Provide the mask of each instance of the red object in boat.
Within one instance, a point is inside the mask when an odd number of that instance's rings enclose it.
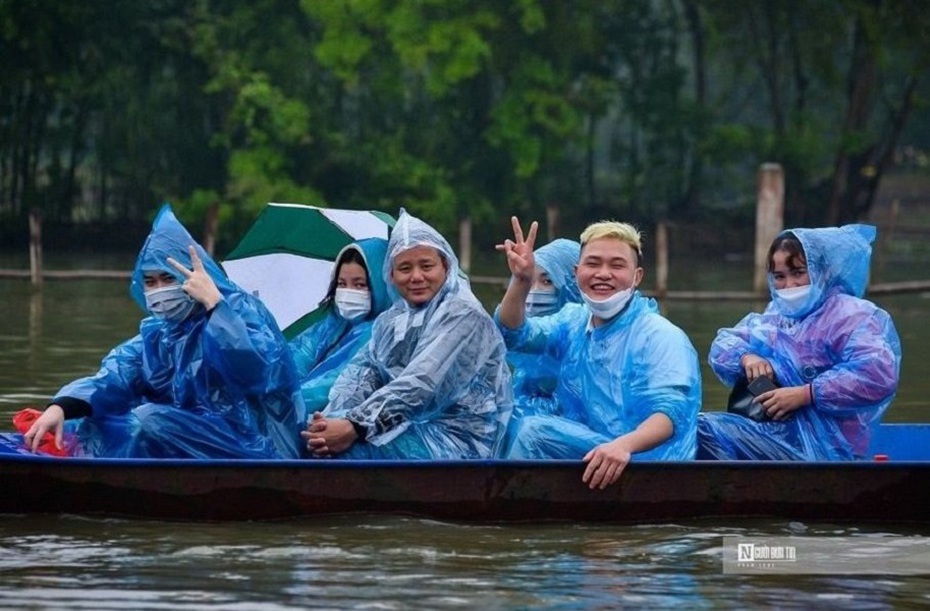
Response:
[[[68,439],[63,438],[62,444],[61,448],[56,447],[54,433],[50,431],[44,434],[37,447],[37,451],[47,454],[57,456],[71,456],[71,445]],[[35,421],[41,416],[42,412],[34,408],[25,408],[13,415],[13,423],[16,430],[21,434],[25,435]]]

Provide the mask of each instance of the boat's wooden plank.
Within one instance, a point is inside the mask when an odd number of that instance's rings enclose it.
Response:
[[[591,491],[580,481],[584,466],[580,461],[364,461],[312,460],[295,461],[90,459],[61,459],[21,452],[12,436],[0,434],[0,479],[5,489],[0,496],[0,514],[68,513],[198,521],[289,519],[348,513],[395,513],[461,521],[504,522],[575,521],[625,523],[664,522],[697,518],[770,517],[841,522],[930,522],[930,487],[925,485],[930,475],[930,425],[883,425],[872,449],[889,453],[889,461],[822,463],[704,461],[632,463],[618,483],[602,491]]]
[[[602,491],[591,491],[581,482],[582,464],[562,461],[524,463],[513,461],[371,464],[330,461],[272,461],[243,465],[241,461],[215,461],[211,464],[148,461],[136,466],[125,461],[32,459],[8,456],[1,464],[4,485],[17,493],[0,496],[0,512],[100,514],[178,520],[267,520],[359,512],[398,513],[461,521],[561,521],[648,522],[717,517],[780,517],[785,519],[872,522],[927,522],[929,463],[733,463],[729,462],[645,463],[631,465],[619,483]]]

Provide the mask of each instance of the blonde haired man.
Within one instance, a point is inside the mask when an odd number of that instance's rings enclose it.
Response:
[[[614,238],[626,243],[634,250],[640,260],[642,256],[642,238],[640,232],[632,225],[628,223],[613,221],[600,221],[591,224],[583,231],[580,237],[580,241],[582,245],[586,244],[594,240],[604,238]]]
[[[522,420],[506,455],[511,458],[579,458],[588,463],[582,479],[592,488],[602,488],[617,481],[630,460],[693,460],[696,448],[696,418],[700,409],[701,381],[696,351],[685,333],[659,314],[655,301],[641,295],[637,289],[643,278],[641,234],[630,224],[606,220],[591,225],[581,234],[581,255],[574,274],[585,304],[569,304],[553,316],[532,319],[525,316],[525,303],[535,265],[533,251],[538,225],[533,221],[525,238],[517,217],[512,218],[514,237],[496,247],[505,253],[513,278],[495,316],[508,349],[553,354],[561,361],[556,395],[560,412],[556,415],[531,416]]]

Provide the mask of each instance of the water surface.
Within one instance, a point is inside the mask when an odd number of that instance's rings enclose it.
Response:
[[[782,607],[879,608],[914,607],[930,603],[926,576],[726,575],[722,574],[722,536],[842,536],[892,546],[911,536],[930,534],[905,528],[882,529],[772,521],[686,523],[636,526],[549,525],[523,526],[465,525],[396,517],[359,516],[279,523],[195,524],[85,519],[66,516],[3,519],[0,523],[0,606],[9,608],[134,609],[285,609],[322,608],[429,609],[598,608],[724,608]]]

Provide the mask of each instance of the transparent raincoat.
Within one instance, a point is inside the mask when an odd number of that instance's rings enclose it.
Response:
[[[301,383],[301,390],[306,412],[300,416],[303,423],[315,412],[323,410],[327,404],[329,391],[341,371],[354,356],[369,340],[374,319],[391,305],[387,287],[382,272],[388,242],[380,238],[369,238],[353,243],[344,249],[355,249],[362,254],[368,274],[372,308],[369,315],[356,321],[349,321],[343,318],[332,303],[327,304],[325,317],[302,332],[290,342]],[[336,258],[337,262],[342,256],[342,252]],[[332,273],[337,274],[335,266]]]
[[[228,280],[218,265],[186,231],[167,204],[160,210],[133,270],[130,292],[137,303],[145,310],[143,271],[168,271],[181,282],[185,279],[165,262],[169,256],[188,268],[192,268],[188,245],[193,245],[224,299],[208,313],[198,304],[190,317],[176,324],[148,316],[141,321],[138,335],[114,348],[103,360],[97,375],[76,380],[61,389],[55,400],[86,402],[92,414],[78,421],[77,430],[85,454],[102,456],[170,458],[297,458],[301,448],[297,416],[300,400],[294,363],[284,337],[264,305]]]
[[[863,297],[867,286],[872,243],[877,232],[872,225],[849,225],[837,228],[794,229],[782,233],[794,233],[804,248],[811,285],[809,296],[800,309],[783,308],[770,275],[769,284],[773,299],[762,313],[750,313],[734,327],[719,330],[709,352],[709,363],[722,382],[731,387],[743,373],[739,359],[748,352],[770,361],[778,384],[785,387],[811,384],[814,403],[792,412],[786,420],[757,422],[735,414],[703,413],[699,423],[699,458],[763,460],[848,460],[866,457],[871,434],[894,397],[899,379],[902,346],[889,314]]]
[[[343,456],[349,458],[388,458],[429,459],[490,458],[498,451],[512,407],[512,389],[504,344],[493,322],[459,273],[458,261],[447,241],[431,227],[402,210],[390,238],[383,271],[394,305],[375,320],[371,340],[346,367],[333,386],[326,417],[347,417],[368,427],[367,439],[355,443]],[[444,285],[429,302],[416,308],[407,303],[390,283],[392,261],[399,253],[422,244],[439,250],[449,267]]]
[[[653,413],[663,413],[673,422],[673,436],[655,448],[634,455],[632,460],[685,460],[694,458],[696,419],[701,404],[701,378],[696,352],[685,333],[659,314],[656,302],[636,291],[625,309],[612,320],[596,328],[588,329],[589,311],[584,305],[568,304],[555,315],[539,318],[527,318],[519,329],[509,329],[498,324],[509,348],[526,352],[550,353],[561,362],[555,395],[560,415],[536,415],[524,417],[519,424],[507,457],[522,459],[556,458],[580,459],[592,448],[634,430]]]
[[[512,368],[514,396],[514,409],[508,429],[508,439],[512,437],[517,422],[525,415],[556,413],[558,405],[554,395],[561,363],[553,354],[525,352],[518,350],[509,350],[507,359]],[[574,268],[580,258],[580,244],[576,241],[565,239],[557,239],[541,247],[534,252],[536,266],[544,270],[552,282],[557,299],[552,313],[558,312],[566,303],[582,303],[581,295],[575,279]],[[533,316],[528,308],[526,316]]]

